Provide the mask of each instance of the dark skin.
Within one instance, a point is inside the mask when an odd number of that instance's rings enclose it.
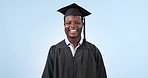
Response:
[[[73,47],[76,48],[76,45],[77,47],[79,40],[80,42],[81,36],[81,34],[83,26],[83,21],[81,16],[77,16],[69,15],[67,17],[66,15],[64,22],[65,32],[67,36],[67,38],[70,42],[71,43],[75,46]]]

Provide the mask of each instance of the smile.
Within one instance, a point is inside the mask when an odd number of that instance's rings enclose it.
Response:
[[[70,33],[77,33],[79,31],[75,30],[69,30]]]
[[[78,30],[69,30],[72,32],[76,32]]]

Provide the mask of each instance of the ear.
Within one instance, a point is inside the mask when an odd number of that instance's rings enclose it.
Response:
[[[65,25],[65,15],[63,19],[64,19],[64,27]]]
[[[63,25],[65,26],[65,22]]]
[[[84,26],[84,22],[82,22],[82,26]]]

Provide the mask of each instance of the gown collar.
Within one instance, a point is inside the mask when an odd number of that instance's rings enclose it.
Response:
[[[79,43],[81,44],[79,47],[79,49],[91,49],[90,43],[86,41],[83,41],[83,38],[82,41],[81,39]],[[63,40],[57,44],[56,43],[57,48],[68,48],[67,42],[68,44],[70,43],[65,40],[67,39],[65,39]]]
[[[65,42],[67,46],[68,45],[72,44],[72,42],[71,44],[67,38],[65,38]],[[81,38],[77,46],[80,46],[83,42],[82,38]]]

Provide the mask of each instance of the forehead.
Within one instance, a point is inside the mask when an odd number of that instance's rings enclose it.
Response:
[[[82,19],[82,17],[80,16],[69,15],[64,17],[66,18],[64,19]]]

